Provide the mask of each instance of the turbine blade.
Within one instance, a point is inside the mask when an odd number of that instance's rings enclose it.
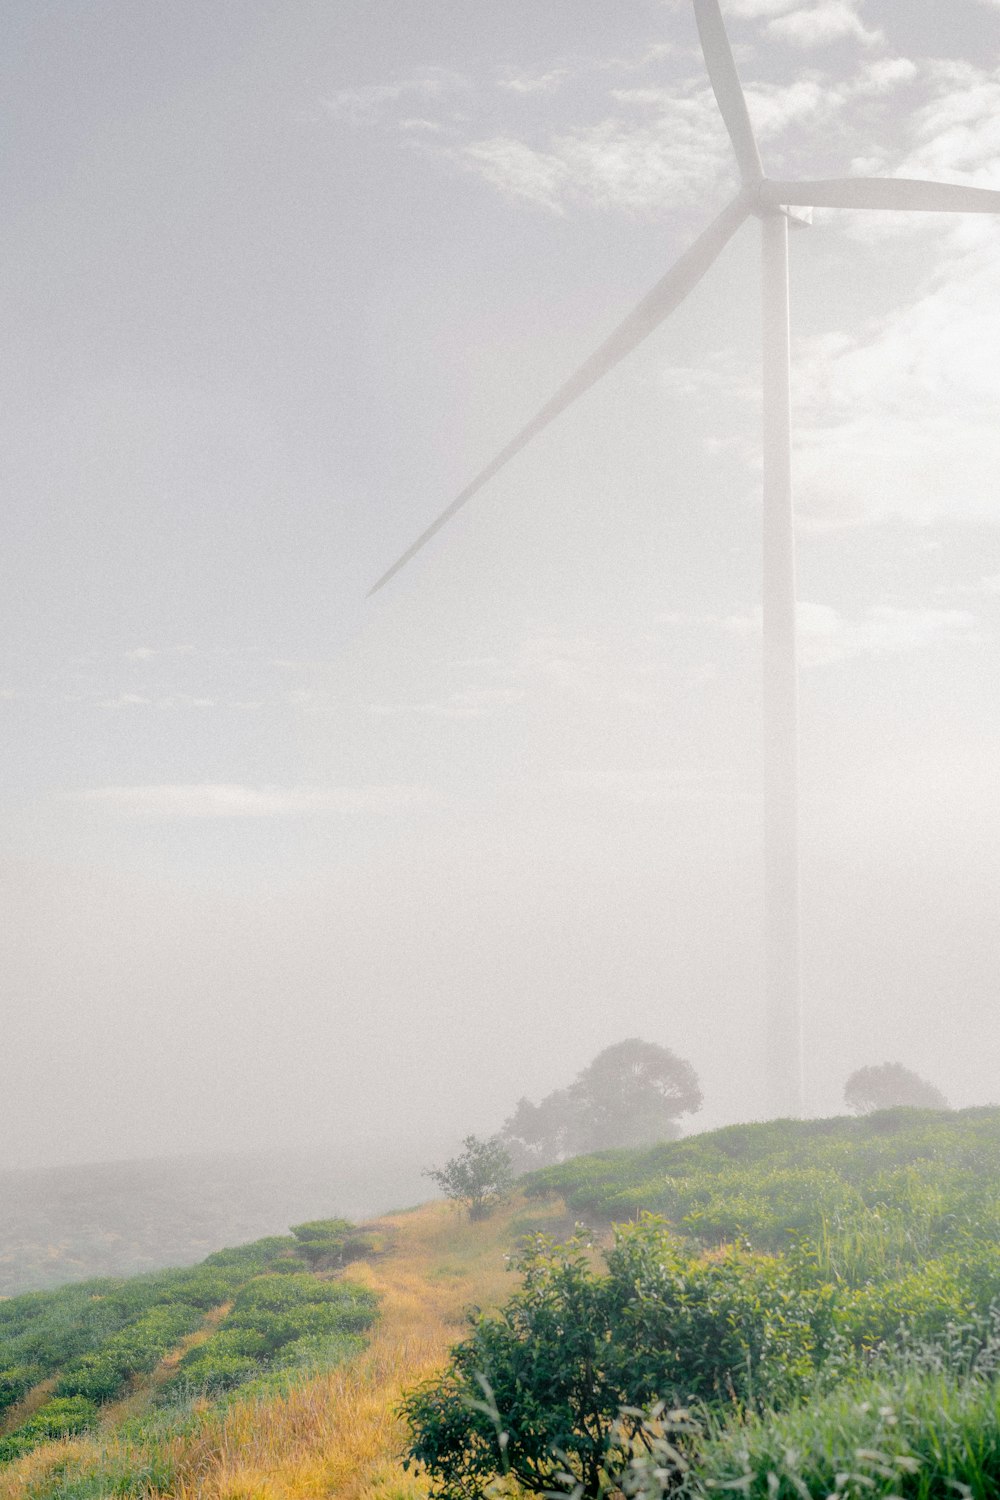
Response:
[[[1000,191],[954,184],[899,178],[851,178],[815,181],[787,182],[768,179],[760,187],[761,205],[774,208],[786,205],[939,212],[1000,213]]]
[[[708,73],[719,108],[731,139],[743,181],[757,181],[763,174],[761,159],[749,117],[744,93],[738,75],[719,5],[719,0],[694,0],[695,17]]]
[[[632,351],[683,301],[705,274],[751,211],[748,193],[742,190],[669,270],[621,324],[497,456],[464,489],[369,590],[369,597],[382,588],[471,498],[538,434]]]

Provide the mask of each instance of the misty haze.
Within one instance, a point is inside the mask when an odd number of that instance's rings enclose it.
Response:
[[[617,1038],[637,1033],[690,1056],[704,1084],[704,1126],[768,1113],[763,1068],[759,466],[759,248],[744,228],[671,319],[510,465],[394,583],[365,605],[369,585],[598,344],[732,196],[735,166],[686,5],[519,8],[466,25],[445,6],[408,16],[389,6],[83,9],[59,21],[18,5],[9,67],[6,631],[4,1162],[11,1166],[447,1134],[499,1125],[519,1095],[543,1095]],[[798,523],[804,1052],[807,1113],[833,1112],[852,1068],[896,1057],[963,1105],[994,1098],[997,1063],[997,378],[995,221],[985,217],[820,211],[792,244],[794,474]],[[997,16],[974,3],[820,21],[787,7],[739,6],[731,23],[767,170],[788,177],[864,171],[988,185],[994,173]]]
[[[498,1482],[577,1498],[741,1487],[749,1499],[876,1492],[795,1469],[789,1453],[827,1452],[822,1403],[850,1387],[853,1454],[881,1453],[877,1483],[931,1473],[917,1437],[936,1403],[1000,1449],[1000,4],[998,0],[11,0],[4,65],[0,1500],[472,1500]],[[539,1306],[558,1306],[559,1340],[583,1306],[605,1395],[549,1427]],[[935,1459],[958,1493],[995,1494],[988,1475]]]

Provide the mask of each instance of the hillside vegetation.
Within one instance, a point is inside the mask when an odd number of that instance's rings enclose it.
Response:
[[[608,1152],[545,1169],[525,1179],[526,1191],[543,1199],[556,1192],[591,1221],[623,1219],[596,1266],[585,1235],[560,1245],[538,1237],[520,1255],[523,1285],[496,1316],[475,1318],[442,1374],[408,1396],[412,1451],[441,1500],[472,1500],[503,1479],[540,1495],[566,1491],[581,1500],[609,1493],[706,1497],[722,1488],[765,1498],[1000,1496],[1000,1110],[954,1114],[896,1110],[858,1120],[783,1122],[729,1129],[642,1151]]]
[[[422,1494],[425,1488],[400,1468],[406,1433],[397,1411],[404,1390],[441,1366],[471,1304],[494,1306],[510,1288],[506,1250],[522,1233],[565,1222],[548,1207],[523,1204],[480,1224],[469,1224],[449,1206],[437,1203],[363,1227],[358,1255],[345,1269],[325,1264],[311,1225],[298,1226],[300,1232],[217,1253],[197,1267],[119,1282],[95,1282],[1,1302],[0,1360],[30,1352],[41,1358],[44,1377],[6,1411],[4,1463],[0,1464],[0,1500],[103,1500],[110,1496],[180,1500],[291,1500],[299,1497]],[[95,1365],[117,1371],[115,1397],[60,1395]],[[194,1307],[193,1296],[202,1300],[193,1334],[172,1325],[170,1339],[156,1340],[150,1330],[167,1306]],[[143,1351],[123,1368],[124,1348]]]
[[[415,1499],[428,1493],[473,1499],[497,1483],[589,1496],[616,1487],[638,1496],[740,1494],[763,1500],[996,1499],[1000,1491],[1000,1109],[734,1127],[645,1150],[602,1153],[534,1173],[505,1208],[475,1224],[449,1205],[430,1204],[363,1229],[300,1224],[296,1233],[214,1255],[197,1268],[0,1302],[0,1361],[31,1376],[7,1405],[0,1500],[170,1500]],[[592,1227],[573,1239],[574,1219]],[[579,1419],[581,1392],[592,1404]]]

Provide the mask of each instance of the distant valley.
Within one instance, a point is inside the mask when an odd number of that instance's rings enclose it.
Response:
[[[96,1276],[131,1275],[168,1266],[190,1265],[224,1245],[241,1244],[267,1234],[285,1233],[290,1222],[333,1215],[359,1219],[426,1199],[429,1187],[420,1172],[440,1147],[393,1149],[381,1141],[376,1144],[354,1143],[342,1148],[117,1162],[67,1167],[0,1171],[0,1297]]]

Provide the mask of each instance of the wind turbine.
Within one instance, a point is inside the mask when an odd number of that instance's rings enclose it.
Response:
[[[800,972],[798,845],[798,745],[794,543],[791,476],[788,226],[798,207],[1000,214],[1000,191],[900,178],[849,178],[791,182],[766,177],[718,1],[692,0],[708,75],[735,154],[742,184],[732,200],[607,339],[510,442],[439,515],[371,588],[375,594],[494,476],[537,435],[644,340],[691,293],[745,219],[758,217],[762,234],[763,386],[763,615],[764,973],[768,1107],[773,1115],[801,1115],[803,1108]]]

